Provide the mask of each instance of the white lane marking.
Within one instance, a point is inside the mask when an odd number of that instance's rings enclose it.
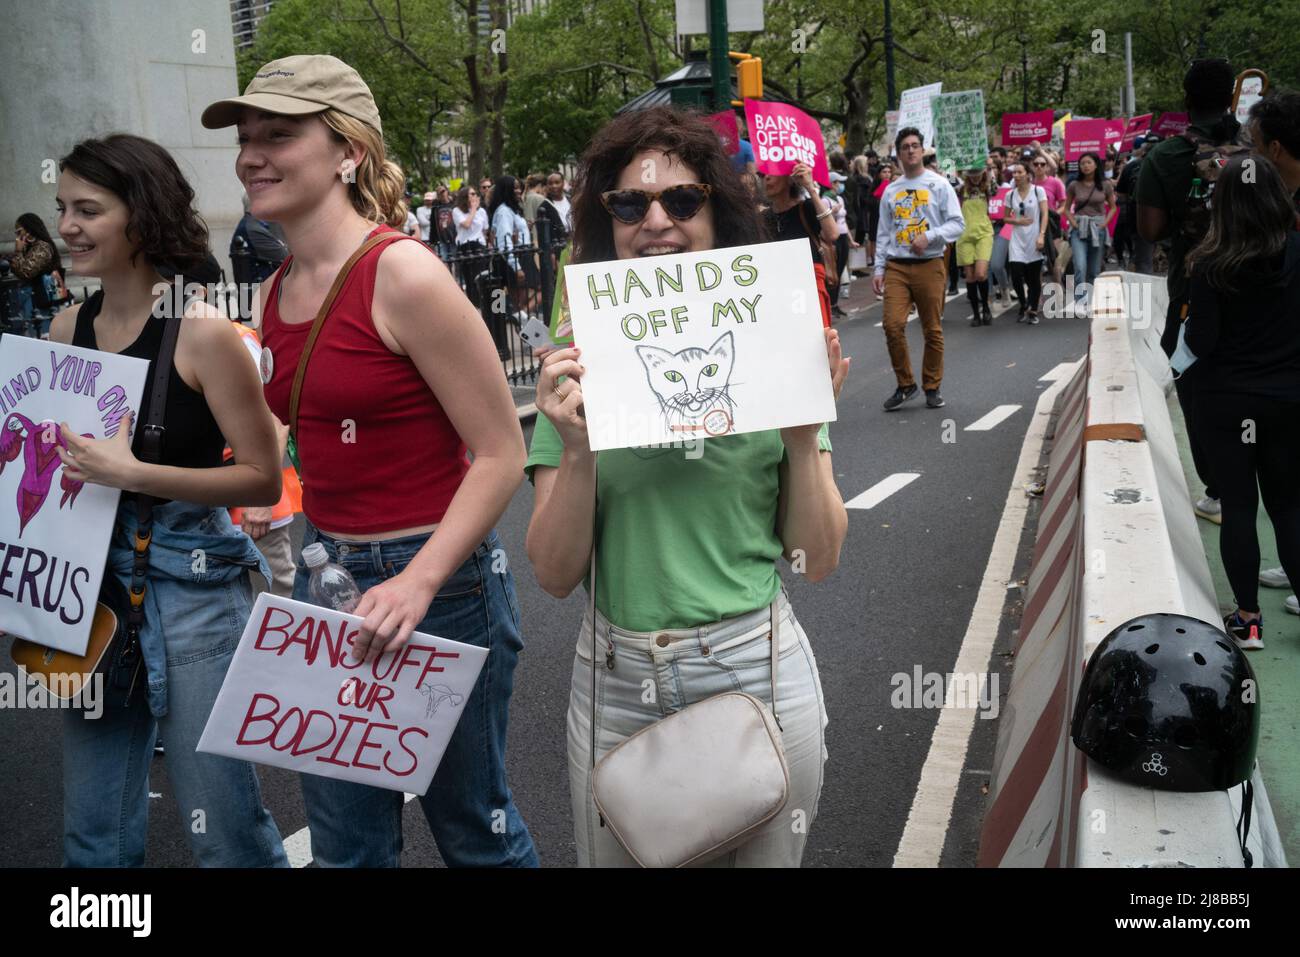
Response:
[[[283,840],[283,843],[288,861],[292,868],[304,868],[313,861],[310,846],[310,828],[304,827]],[[409,793],[404,793],[404,803],[408,803],[417,796]]]
[[[1059,364],[1040,377],[1039,381],[1046,381],[1053,382],[1071,376],[1078,365],[1078,360],[1071,362],[1066,362]]]
[[[877,483],[845,504],[845,508],[871,509],[893,494],[920,477],[920,473],[895,473]]]
[[[1058,380],[1041,393],[1021,449],[999,525],[969,623],[952,670],[954,674],[987,672],[996,638],[1017,549],[1027,514],[1029,499],[1023,492],[1023,485],[1032,479],[1044,442],[1052,404],[1066,380]],[[896,867],[938,867],[977,712],[976,708],[960,707],[951,695],[940,712],[903,833],[892,865]]]
[[[910,313],[906,323],[910,323],[917,320],[919,317],[919,313]],[[881,328],[883,325],[883,320],[874,324],[876,328]]]
[[[1000,405],[990,412],[965,428],[965,431],[990,431],[1021,408],[1021,406],[1016,404]]]

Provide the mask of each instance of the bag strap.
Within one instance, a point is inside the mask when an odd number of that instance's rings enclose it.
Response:
[[[391,240],[415,238],[398,233],[381,233],[366,240],[358,247],[340,269],[319,308],[300,356],[291,390],[289,410],[289,420],[290,436],[296,440],[296,428],[300,398],[309,360],[330,309],[356,263],[373,248]]]
[[[166,429],[164,423],[170,379],[181,320],[179,316],[169,315],[164,318],[163,332],[150,386],[150,409],[140,437],[140,460],[157,465],[162,458]],[[151,541],[154,498],[143,493],[136,493],[137,524],[132,559],[132,573],[127,620],[128,647],[123,650],[123,658],[135,653],[139,634],[144,621],[143,605],[148,564],[148,552]]]
[[[596,529],[593,514],[593,536],[589,570],[589,587],[588,616],[591,628],[590,669],[591,686],[590,693],[590,764],[593,769],[596,765],[596,718],[597,714],[596,699],[597,688],[596,675],[596,620],[595,605],[596,583]],[[779,607],[780,592],[770,604],[770,676],[771,710],[779,730],[783,731],[777,707],[777,678],[780,631],[780,620]]]

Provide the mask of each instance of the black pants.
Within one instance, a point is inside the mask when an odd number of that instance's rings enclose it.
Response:
[[[1020,311],[1032,310],[1036,311],[1039,309],[1041,294],[1041,273],[1043,261],[1039,260],[1031,263],[1008,262],[1008,267],[1017,299],[1020,304]],[[1028,295],[1026,300],[1026,290]]]
[[[1190,377],[1194,382],[1196,370],[1193,368],[1183,377],[1174,380],[1175,388],[1184,419],[1187,425],[1189,444],[1197,477],[1204,486],[1206,496],[1213,499],[1222,498],[1212,471],[1212,464],[1218,458],[1212,458],[1206,447],[1206,443],[1202,433],[1198,426],[1198,401],[1197,390],[1187,383]]]
[[[1281,563],[1291,582],[1300,584],[1300,402],[1285,402],[1234,393],[1197,394],[1193,403],[1196,413],[1189,429],[1200,433],[1203,448],[1213,456],[1214,477],[1222,507],[1220,554],[1238,607],[1247,612],[1258,611],[1258,581],[1260,554],[1256,525],[1260,496],[1273,526]]]
[[[850,249],[850,237],[846,232],[838,235],[835,242],[836,268],[842,272],[847,268]],[[837,305],[842,286],[837,282],[834,286],[830,286],[829,290],[832,306]]]

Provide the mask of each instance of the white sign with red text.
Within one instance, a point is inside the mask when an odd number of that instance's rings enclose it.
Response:
[[[421,795],[426,793],[487,656],[487,649],[415,632],[403,647],[368,662],[352,661],[351,651],[362,618],[265,593],[258,598],[198,745],[199,751]]]

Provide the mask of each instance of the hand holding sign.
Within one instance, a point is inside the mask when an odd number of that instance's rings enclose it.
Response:
[[[582,349],[571,347],[555,351],[546,357],[539,376],[536,406],[556,428],[566,449],[586,455],[590,455],[587,427],[583,412],[583,396],[579,380],[585,369],[578,360]],[[559,382],[560,377],[567,377],[567,382]]]
[[[803,163],[797,163],[791,171],[791,179],[798,185],[811,194],[816,193],[816,187],[813,180],[811,167]]]
[[[427,612],[443,582],[421,578],[414,561],[408,568],[396,576],[370,588],[364,593],[353,614],[364,618],[352,649],[353,661],[372,662],[381,656],[401,649],[407,642]]]
[[[112,438],[98,439],[79,435],[70,428],[67,422],[62,423],[60,428],[65,448],[58,448],[57,452],[64,467],[64,476],[71,480],[131,491],[139,480],[139,461],[132,452],[130,435],[132,414],[128,409],[122,416],[122,426]]]

